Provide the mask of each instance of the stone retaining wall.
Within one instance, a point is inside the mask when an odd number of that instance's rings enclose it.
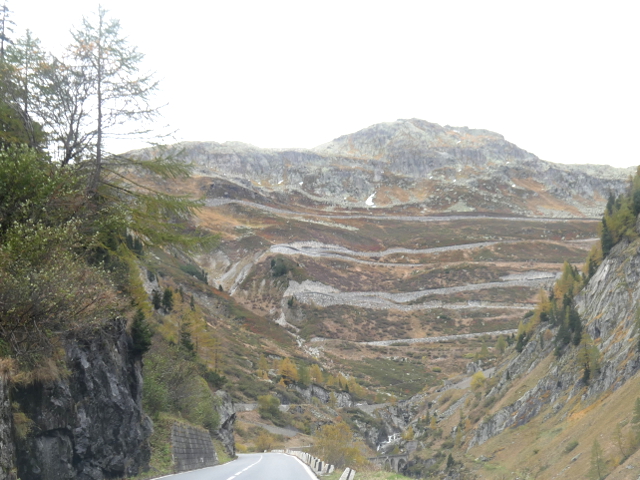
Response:
[[[211,437],[208,431],[180,423],[175,423],[172,428],[171,435],[172,454],[174,467],[175,472],[183,472],[216,465],[219,463],[218,458],[213,445]]]

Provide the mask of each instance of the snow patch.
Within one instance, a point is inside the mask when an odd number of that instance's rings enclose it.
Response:
[[[369,196],[365,202],[366,205],[368,206],[375,207],[375,205],[373,201],[374,197],[376,194],[376,192],[375,192]]]

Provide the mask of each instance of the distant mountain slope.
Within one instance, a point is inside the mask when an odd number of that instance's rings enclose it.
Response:
[[[503,136],[489,131],[439,125],[415,119],[378,124],[339,138],[311,150],[297,149],[262,149],[239,142],[184,142],[171,148],[197,167],[196,174],[234,180],[265,195],[277,193],[289,203],[311,203],[337,208],[386,208],[425,214],[449,212],[555,217],[595,217],[600,215],[609,191],[621,192],[634,169],[618,169],[608,166],[564,165],[547,162],[505,140]]]

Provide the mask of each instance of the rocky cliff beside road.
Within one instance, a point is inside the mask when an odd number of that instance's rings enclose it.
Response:
[[[25,416],[27,430],[23,437],[15,438],[18,477],[24,480],[74,479],[93,480],[136,475],[147,467],[150,454],[148,439],[152,429],[151,420],[143,413],[141,403],[142,388],[141,361],[132,352],[132,339],[125,330],[125,322],[118,320],[98,334],[68,338],[65,342],[67,374],[55,380],[40,382],[24,386],[17,385],[12,394],[13,407]]]
[[[215,394],[221,403],[216,408],[219,415],[219,419],[220,425],[214,435],[217,439],[221,441],[228,455],[235,457],[236,452],[235,447],[234,430],[234,426],[236,419],[236,413],[231,396],[226,391],[218,390]]]
[[[15,467],[15,450],[12,435],[12,426],[13,422],[9,389],[6,372],[2,371],[2,365],[0,365],[0,480],[15,480],[16,476]]]

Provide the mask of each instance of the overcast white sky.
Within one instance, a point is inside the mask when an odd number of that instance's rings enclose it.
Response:
[[[313,147],[376,123],[415,117],[439,124],[489,129],[545,160],[564,163],[599,163],[624,166],[640,164],[637,144],[640,127],[640,29],[638,23],[640,4],[636,0],[599,2],[581,1],[371,1],[185,0],[165,3],[147,0],[105,0],[100,3],[121,23],[123,33],[146,55],[144,66],[161,81],[156,103],[163,104],[163,121],[178,130],[176,140],[241,141],[263,147]],[[68,31],[97,9],[97,2],[85,0],[7,0],[19,33],[28,27],[49,51],[58,51],[70,41]]]

